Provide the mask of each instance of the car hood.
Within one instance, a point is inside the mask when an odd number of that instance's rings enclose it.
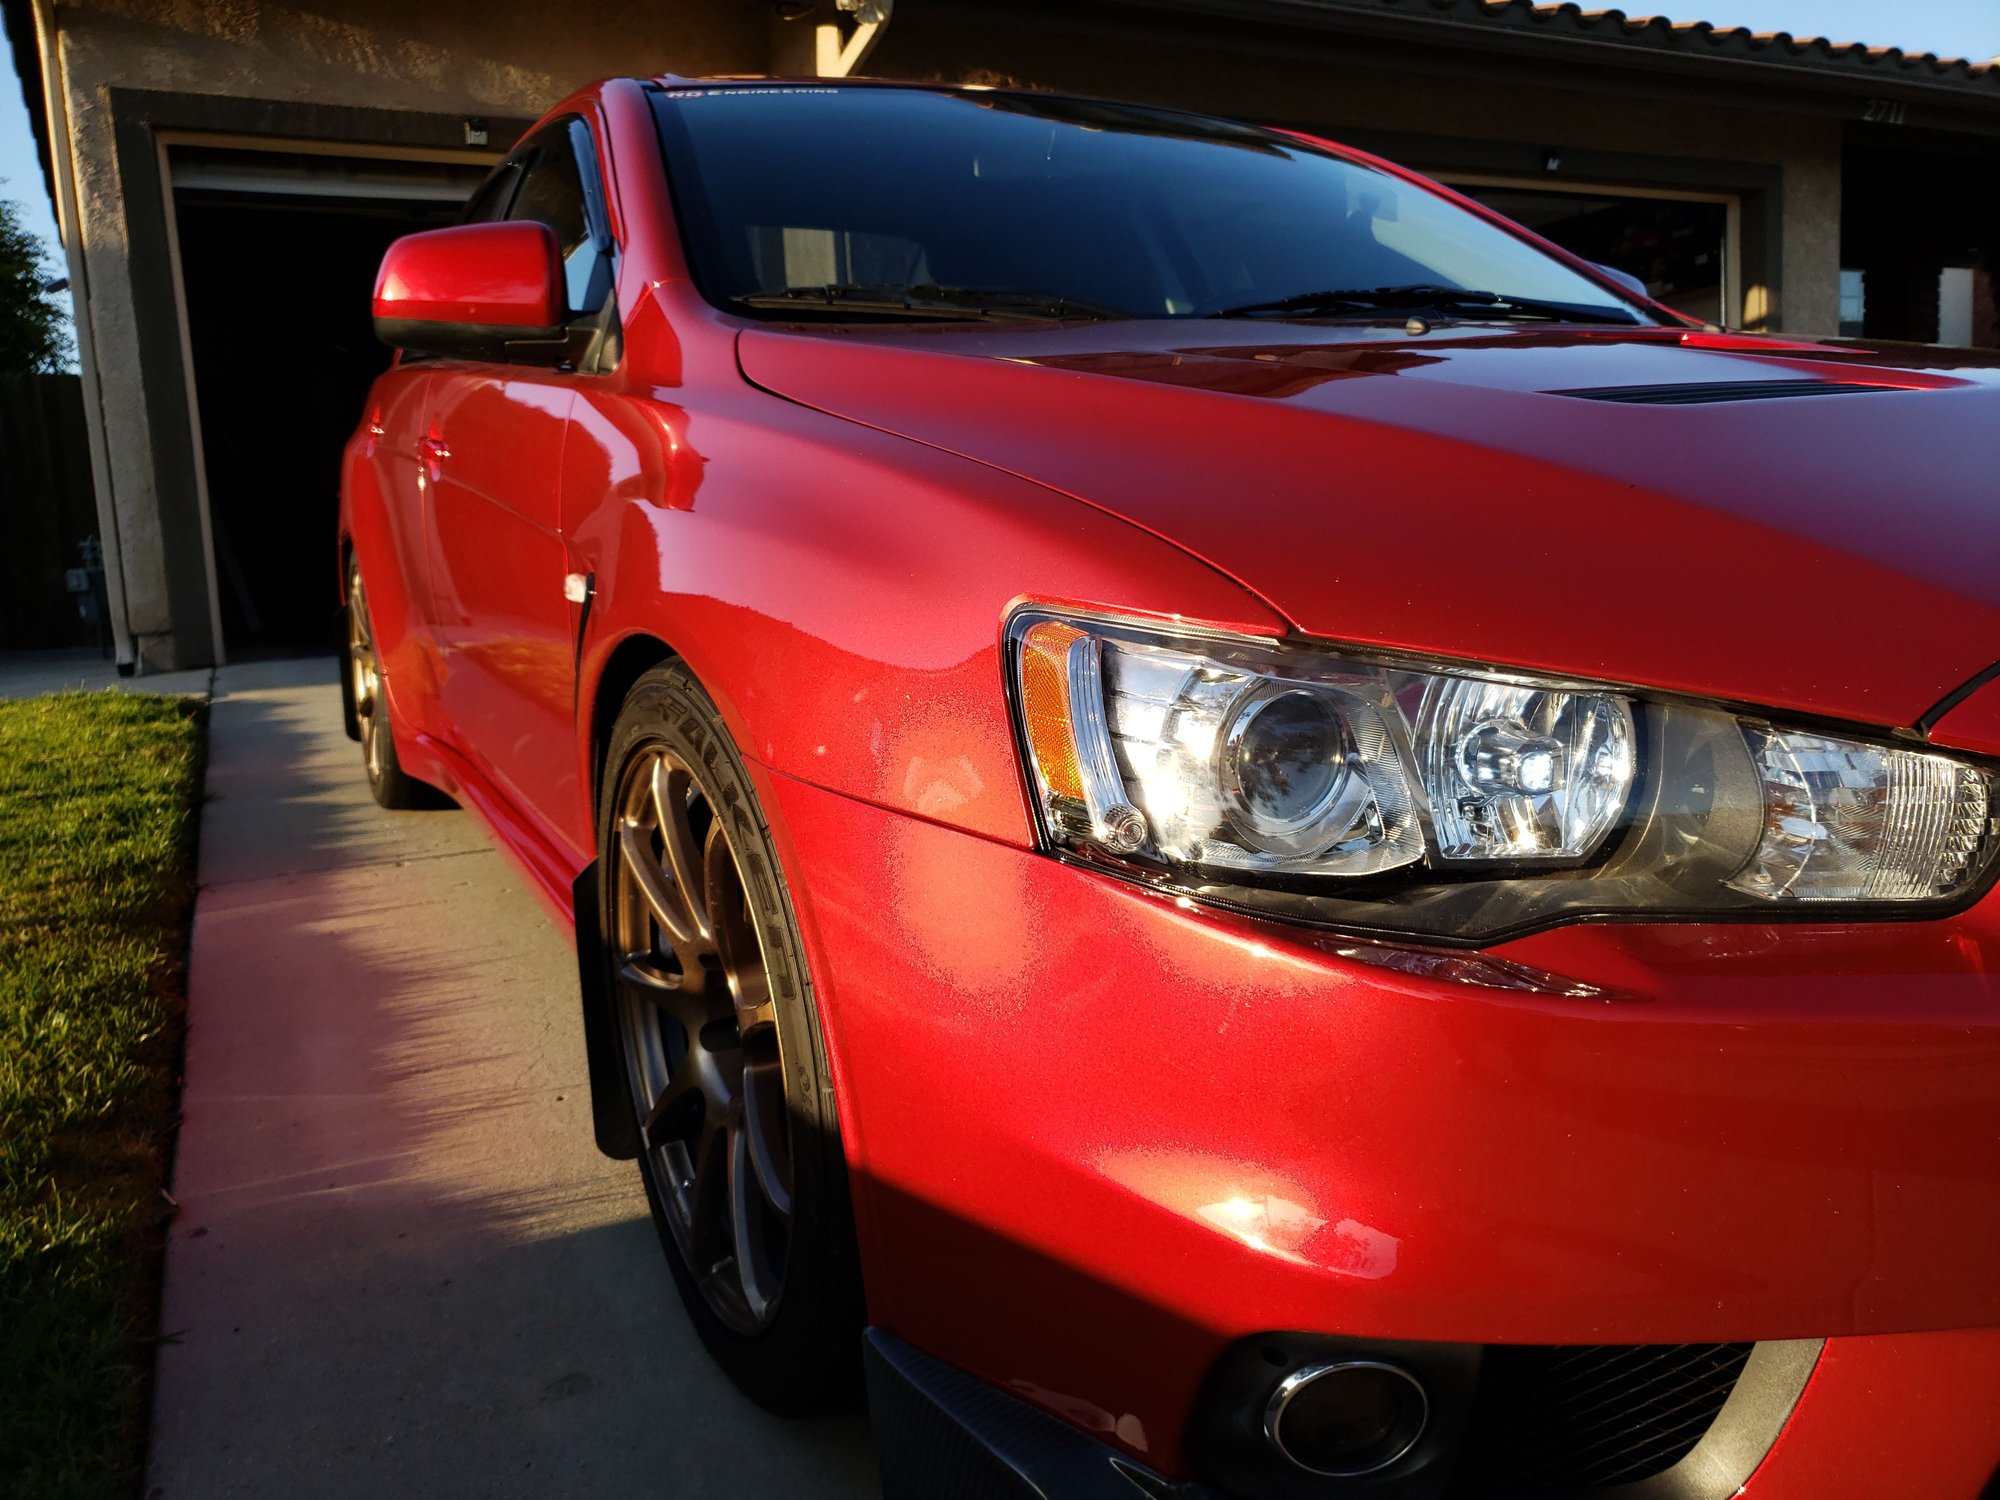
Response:
[[[1451,326],[1427,333],[1294,323],[1151,321],[1039,328],[755,328],[739,337],[743,373],[771,393],[1020,474],[1107,510],[1194,553],[1254,591],[1302,632],[1331,639],[1619,682],[1883,725],[1905,726],[2000,655],[2000,364],[1937,349],[1888,349],[1663,330]]]

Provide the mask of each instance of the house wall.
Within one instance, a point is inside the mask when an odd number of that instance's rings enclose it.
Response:
[[[73,235],[80,233],[82,282],[104,445],[98,504],[105,536],[115,547],[125,624],[143,670],[165,670],[210,659],[206,581],[187,578],[186,546],[173,547],[161,530],[175,514],[156,455],[185,444],[185,433],[156,432],[153,424],[186,423],[185,402],[148,401],[148,382],[161,382],[160,361],[142,359],[142,287],[157,284],[158,266],[133,266],[132,201],[157,198],[158,184],[135,196],[117,147],[113,90],[140,90],[472,117],[534,118],[582,82],[612,74],[743,72],[765,68],[769,45],[765,10],[745,0],[596,0],[587,8],[552,7],[543,0],[353,0],[340,4],[200,3],[196,0],[77,0],[53,6],[59,84],[69,127],[76,194]]]

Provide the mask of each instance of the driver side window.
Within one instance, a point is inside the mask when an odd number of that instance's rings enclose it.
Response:
[[[555,122],[527,140],[515,158],[521,169],[521,181],[506,218],[544,223],[554,232],[563,261],[569,311],[572,316],[598,311],[610,290],[612,265],[611,244],[597,193],[594,146],[587,126],[579,119]]]

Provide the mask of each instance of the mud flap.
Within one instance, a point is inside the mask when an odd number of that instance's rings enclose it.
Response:
[[[628,1160],[638,1157],[641,1143],[629,1095],[601,931],[597,895],[598,866],[594,860],[577,877],[572,888],[575,938],[594,1135],[598,1150],[611,1159]]]

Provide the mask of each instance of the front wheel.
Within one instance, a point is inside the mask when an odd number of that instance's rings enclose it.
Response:
[[[648,673],[633,687],[609,739],[599,823],[600,908],[625,1069],[641,1138],[640,1165],[653,1213],[677,1285],[704,1344],[742,1390],[768,1409],[789,1414],[825,1408],[852,1391],[858,1364],[861,1300],[852,1221],[827,1059],[795,918],[769,832],[743,764],[706,695],[684,669],[671,665]]]

